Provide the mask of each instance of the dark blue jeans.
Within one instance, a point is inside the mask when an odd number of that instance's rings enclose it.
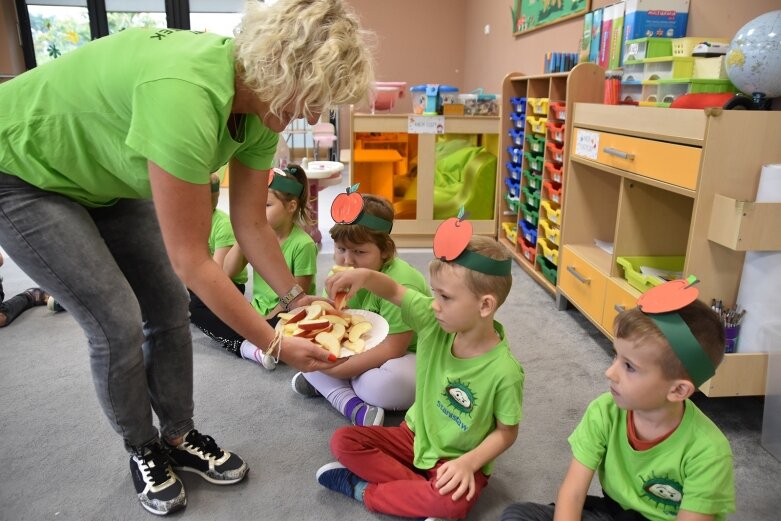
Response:
[[[13,176],[0,172],[0,243],[22,270],[63,305],[79,324],[87,337],[93,381],[99,402],[114,429],[121,435],[128,451],[135,451],[158,438],[151,411],[156,412],[163,437],[174,438],[193,428],[193,387],[192,342],[189,326],[188,293],[174,272],[165,250],[152,202],[148,200],[121,200],[111,207],[92,209],[59,194],[41,190]]]

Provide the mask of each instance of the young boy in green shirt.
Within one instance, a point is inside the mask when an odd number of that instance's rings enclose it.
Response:
[[[569,440],[574,458],[559,490],[556,506],[531,503],[517,503],[509,506],[501,516],[501,521],[590,520],[712,521],[722,519],[735,509],[735,499],[732,454],[728,441],[718,428],[688,399],[698,387],[713,375],[724,354],[724,333],[718,317],[708,306],[696,299],[696,292],[687,281],[677,280],[649,290],[641,298],[639,307],[619,313],[615,322],[614,360],[605,373],[611,389],[592,402]],[[586,496],[595,471],[599,474],[604,497]]]
[[[331,449],[339,461],[322,466],[317,473],[318,483],[363,502],[370,511],[412,518],[440,517],[452,519],[465,517],[488,482],[496,458],[515,442],[521,417],[523,369],[509,350],[502,325],[494,320],[494,315],[511,288],[511,261],[507,253],[495,240],[485,237],[470,237],[471,233],[464,235],[469,242],[452,255],[439,255],[435,237],[435,260],[429,265],[433,298],[401,285],[380,272],[361,268],[337,273],[325,281],[330,296],[348,289],[348,298],[360,288],[365,288],[401,307],[403,320],[418,334],[415,401],[400,427],[346,427],[336,430],[331,441]]]

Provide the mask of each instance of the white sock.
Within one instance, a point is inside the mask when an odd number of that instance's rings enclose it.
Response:
[[[254,362],[258,364],[262,365],[262,358],[263,354],[261,350],[256,346],[252,343],[245,339],[240,346],[240,352],[242,357],[246,359]]]

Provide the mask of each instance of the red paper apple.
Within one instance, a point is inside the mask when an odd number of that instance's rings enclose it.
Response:
[[[694,285],[697,281],[691,278],[689,279],[681,279],[670,281],[650,289],[643,294],[638,300],[638,305],[644,313],[664,313],[678,310],[695,301],[699,295],[699,291]]]
[[[274,179],[275,173],[273,169],[269,171],[268,176],[268,181],[267,183],[269,187],[272,183]]]
[[[472,236],[473,230],[471,222],[464,220],[464,209],[462,206],[457,217],[449,218],[439,225],[435,234],[433,245],[434,254],[436,258],[446,261],[450,261],[458,257],[466,248]]]
[[[337,224],[349,224],[354,222],[359,216],[363,208],[363,199],[360,193],[357,192],[359,183],[347,188],[346,192],[338,195],[334,198],[331,208],[331,214],[333,221]]]

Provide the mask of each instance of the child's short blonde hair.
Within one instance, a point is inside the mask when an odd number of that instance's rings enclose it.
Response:
[[[382,257],[386,262],[396,256],[396,246],[390,234],[385,232],[376,230],[360,224],[335,224],[329,231],[331,238],[336,242],[348,242],[355,244],[374,243],[379,249]],[[363,201],[363,213],[378,217],[393,224],[394,210],[390,202],[385,198],[370,194],[361,194]]]
[[[446,262],[439,259],[433,259],[429,265],[430,274],[434,275],[445,269],[453,269],[457,267],[464,270],[466,286],[477,296],[486,295],[493,295],[497,300],[497,307],[502,305],[510,291],[512,284],[512,275],[488,275],[450,262]],[[494,239],[485,236],[473,235],[466,249],[495,260],[504,261],[510,258],[509,252]]]
[[[642,312],[639,307],[622,311],[614,321],[615,337],[626,340],[630,340],[636,343],[655,342],[662,346],[660,352],[658,360],[664,377],[671,380],[680,379],[693,380],[686,369],[671,347],[667,339],[649,316]],[[724,329],[717,314],[708,306],[701,301],[697,300],[677,311],[715,368],[720,364],[724,356]]]
[[[366,98],[373,85],[374,78],[373,63],[367,40],[371,34],[360,28],[357,17],[341,0],[280,0],[271,6],[256,0],[246,2],[246,10],[235,36],[236,58],[243,81],[263,101],[269,103],[270,114],[280,117],[286,105],[295,100],[295,115],[307,118],[341,104],[357,103]]]

